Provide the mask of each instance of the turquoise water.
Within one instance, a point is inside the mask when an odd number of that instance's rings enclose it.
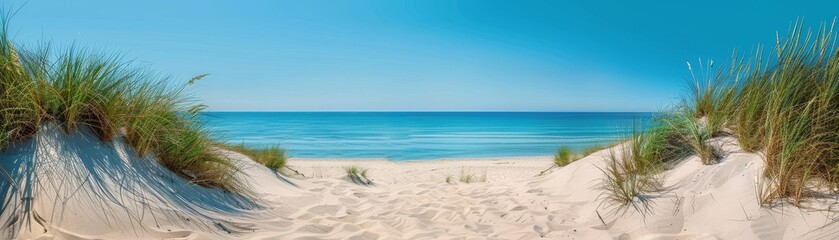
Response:
[[[204,113],[206,122],[222,140],[232,143],[242,143],[259,145],[278,144],[288,149],[291,156],[315,158],[337,157],[352,158],[388,158],[392,160],[416,160],[446,158],[524,156],[551,155],[562,144],[578,149],[593,145],[610,143],[631,132],[633,124],[646,125],[653,113],[568,113],[490,112],[210,112]]]

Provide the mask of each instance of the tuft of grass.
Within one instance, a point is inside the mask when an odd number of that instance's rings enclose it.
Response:
[[[575,159],[572,159],[572,158],[574,154],[570,147],[565,146],[561,146],[557,151],[554,156],[554,162],[555,166],[560,167],[564,166],[571,163]]]
[[[681,141],[689,146],[693,154],[696,154],[704,165],[709,165],[718,162],[722,157],[721,151],[715,146],[710,141],[714,134],[713,127],[709,126],[707,121],[701,121],[704,119],[695,119],[688,114],[684,113],[673,113],[668,119],[668,124],[671,124],[671,128],[680,130]]]
[[[478,176],[466,171],[466,169],[462,167],[461,172],[459,178],[459,182],[465,183],[482,182],[487,182],[487,178],[486,169],[482,175]]]
[[[372,181],[370,181],[367,177],[368,169],[352,165],[353,166],[345,167],[345,171],[347,175],[348,178],[353,182],[358,184],[367,185],[372,185]]]
[[[196,105],[185,91],[188,84],[175,84],[168,78],[134,65],[115,54],[96,52],[85,48],[71,47],[57,51],[47,45],[34,48],[20,49],[8,36],[8,21],[4,16],[0,22],[0,149],[5,149],[10,145],[33,137],[45,122],[57,124],[67,133],[85,128],[91,130],[101,141],[124,140],[140,157],[153,156],[162,165],[193,183],[235,191],[242,187],[233,176],[238,169],[226,159],[215,155],[212,150],[213,142],[196,111]]]
[[[652,126],[643,133],[640,127],[636,125],[630,138],[631,146],[631,162],[639,166],[635,167],[644,174],[655,174],[667,169],[678,160],[682,159],[690,154],[690,150],[689,145],[684,142],[681,136],[680,131],[676,125],[668,124],[674,116],[671,114],[666,114],[652,120]]]
[[[243,143],[238,144],[219,144],[220,147],[231,151],[240,153],[247,156],[256,162],[274,170],[279,170],[286,167],[287,161],[287,151],[277,145],[273,145],[265,147],[250,146]]]
[[[606,200],[623,205],[631,204],[644,193],[655,190],[657,184],[654,178],[650,175],[643,173],[638,164],[632,162],[633,154],[631,149],[624,148],[617,153],[613,149],[608,158],[608,164],[604,169],[600,169],[604,172],[605,176],[601,185],[607,196]]]
[[[659,178],[659,173],[669,168],[675,161],[683,158],[689,154],[689,147],[683,142],[675,125],[667,124],[669,116],[654,119],[654,125],[645,131],[641,131],[637,123],[633,128],[632,135],[622,144],[610,150],[610,154],[607,158],[608,162],[605,168],[601,169],[605,176],[600,185],[606,195],[605,200],[625,206],[630,204],[639,209],[638,203],[645,203],[643,195],[652,192],[662,190],[662,184]]]
[[[557,167],[562,167],[567,165],[577,160],[578,160],[578,156],[570,147],[562,145],[564,146],[559,147],[554,155],[553,162],[555,163],[547,169],[541,172],[538,176],[542,176],[547,172]]]
[[[730,122],[731,116],[730,111],[734,108],[736,104],[734,100],[738,93],[737,89],[725,87],[732,81],[738,81],[731,78],[729,72],[724,69],[715,68],[715,64],[713,60],[703,64],[700,58],[698,73],[688,61],[687,65],[691,76],[690,89],[687,95],[682,97],[683,110],[690,110],[684,114],[701,122],[705,129],[710,132],[710,136],[714,136],[726,133],[725,125]],[[736,66],[737,59],[735,54],[735,63],[731,66]]]
[[[762,73],[760,68],[755,68],[756,72],[747,78],[747,80],[737,86],[730,86],[728,87],[741,89],[736,99],[738,107],[730,112],[734,117],[733,128],[739,144],[742,149],[748,152],[756,152],[763,149],[765,141],[765,127],[767,119],[767,115],[765,114],[766,106],[765,98],[767,93],[763,91],[770,89],[769,80],[769,74]],[[761,55],[756,55],[756,61],[761,61]]]
[[[474,175],[470,174],[464,174],[462,173],[460,177],[459,181],[463,183],[472,183],[476,178]]]
[[[445,182],[448,184],[453,184],[454,178],[452,175],[447,175],[445,179]]]

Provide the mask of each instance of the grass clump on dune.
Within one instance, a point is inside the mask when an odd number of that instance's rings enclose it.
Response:
[[[684,125],[681,127],[689,127],[702,126],[692,130],[701,130],[707,133],[708,137],[718,136],[726,133],[726,126],[731,120],[731,116],[730,111],[735,107],[734,98],[737,97],[735,89],[728,87],[731,82],[736,82],[740,79],[733,79],[729,72],[715,68],[714,61],[709,61],[705,64],[702,64],[700,59],[700,69],[698,73],[693,69],[690,63],[687,64],[691,75],[690,89],[687,95],[682,97],[682,105],[676,110],[675,115],[681,115],[679,120],[691,120],[690,125]],[[736,68],[738,63],[735,55],[735,61],[732,65]],[[738,69],[729,69],[732,71],[738,71]]]
[[[654,176],[643,173],[643,170],[639,169],[639,165],[633,162],[633,154],[630,149],[625,148],[618,151],[612,151],[608,158],[608,162],[605,168],[600,170],[604,172],[605,178],[601,185],[606,194],[607,200],[611,202],[618,203],[623,205],[632,203],[643,194],[655,190],[657,185],[656,180]]]
[[[479,176],[472,173],[470,172],[472,171],[467,171],[465,167],[461,167],[461,170],[459,178],[459,182],[464,183],[468,183],[466,184],[477,182],[486,182],[487,180],[487,176],[486,169],[484,169],[482,174]]]
[[[569,147],[564,145],[559,147],[554,155],[553,160],[553,164],[547,169],[541,172],[538,176],[542,176],[547,172],[557,167],[562,167],[567,165],[577,160],[578,158],[576,153]]]
[[[367,173],[368,173],[368,169],[360,167],[354,165],[345,168],[345,172],[346,172],[348,178],[354,183],[364,185],[372,185],[372,181],[368,178]]]
[[[558,167],[561,167],[569,164],[574,161],[573,160],[572,158],[574,154],[570,147],[565,146],[561,146],[557,151],[554,156],[554,165]]]
[[[582,153],[572,150],[570,147],[562,145],[564,146],[559,147],[554,155],[553,160],[554,164],[545,170],[540,172],[538,176],[542,176],[549,171],[555,168],[565,166],[584,157],[604,149],[608,148],[607,145],[594,145],[583,149]]]
[[[33,137],[45,123],[58,125],[67,133],[89,128],[103,143],[120,138],[131,146],[138,156],[154,156],[160,164],[192,182],[202,185],[234,190],[239,186],[233,176],[237,168],[226,159],[218,156],[212,150],[213,141],[209,138],[198,114],[204,105],[196,105],[184,91],[187,84],[175,85],[167,78],[135,66],[116,55],[91,51],[83,48],[71,47],[57,52],[48,46],[31,49],[17,47],[8,36],[8,23],[4,16],[0,36],[0,121],[0,147],[4,149],[16,143]]]
[[[722,157],[722,153],[718,146],[714,145],[711,140],[717,134],[713,129],[714,127],[710,126],[708,122],[703,119],[695,119],[690,113],[684,112],[676,112],[669,115],[666,121],[670,128],[677,132],[682,145],[688,147],[691,153],[696,155],[704,165],[709,165],[718,162]]]
[[[274,170],[279,170],[286,167],[287,159],[286,150],[276,145],[265,147],[259,147],[249,146],[242,143],[234,145],[225,144],[221,144],[222,148],[243,154],[254,160],[254,161]]]
[[[692,154],[698,156],[704,164],[716,163],[722,156],[722,151],[711,143],[714,138],[729,135],[734,136],[743,150],[760,154],[765,159],[765,168],[758,184],[761,204],[783,199],[799,205],[807,197],[816,197],[827,189],[836,189],[839,184],[839,51],[833,26],[824,25],[816,32],[802,31],[803,25],[796,22],[786,38],[777,37],[776,45],[768,55],[759,50],[751,58],[734,57],[729,67],[716,68],[711,60],[698,73],[688,64],[693,81],[680,106],[656,120],[652,128],[642,133],[637,133],[619,150],[614,150],[604,171],[606,178],[603,185],[610,200],[627,204],[645,192],[655,190],[657,183],[647,177],[666,168],[668,162]]]
[[[454,182],[454,177],[451,175],[447,175],[445,179],[445,183],[449,184],[453,184]]]
[[[689,154],[689,148],[682,139],[675,125],[668,124],[667,117],[654,119],[653,125],[645,131],[640,131],[638,125],[634,127],[632,135],[625,142],[610,150],[610,154],[607,158],[607,165],[601,169],[605,176],[600,186],[605,192],[605,200],[625,206],[631,204],[637,208],[641,206],[634,203],[646,201],[643,195],[662,189],[659,173],[668,168],[677,160],[681,159]]]
[[[475,175],[463,173],[461,173],[459,180],[460,182],[465,183],[469,183],[476,182],[478,179]]]
[[[786,199],[798,205],[805,198],[817,195],[815,191],[820,186],[832,189],[839,184],[839,104],[839,57],[833,25],[824,25],[817,32],[803,31],[803,25],[796,22],[787,38],[777,38],[776,44],[768,56],[759,50],[752,58],[739,59],[735,56],[732,66],[714,76],[705,87],[700,88],[700,92],[716,92],[709,96],[695,97],[696,102],[715,102],[715,112],[706,111],[707,107],[697,104],[689,105],[688,109],[709,121],[713,120],[711,129],[731,129],[741,148],[746,151],[763,153],[766,164],[764,175],[767,181],[763,203],[769,202],[774,199]]]

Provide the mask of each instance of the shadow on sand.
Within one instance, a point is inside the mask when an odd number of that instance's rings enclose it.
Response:
[[[149,228],[161,228],[161,224],[179,223],[184,228],[198,228],[229,233],[252,231],[246,226],[237,226],[217,216],[248,212],[259,208],[260,204],[241,194],[232,194],[216,188],[208,188],[190,183],[159,164],[152,156],[140,157],[120,138],[104,144],[86,129],[66,134],[57,126],[47,123],[34,138],[12,145],[0,154],[0,191],[2,203],[0,210],[1,238],[6,239],[14,238],[20,232],[47,232],[54,226],[61,226],[65,229],[95,225],[108,226],[110,231],[132,231],[136,234]]]

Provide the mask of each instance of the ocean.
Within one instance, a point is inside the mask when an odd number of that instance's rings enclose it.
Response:
[[[562,144],[578,150],[591,146],[610,143],[627,136],[636,128],[645,128],[654,113],[552,112],[207,112],[202,114],[207,125],[212,129],[214,136],[226,142],[235,144],[268,145],[277,144],[287,149],[292,157],[311,158],[385,158],[396,161],[405,160],[423,160],[445,158],[532,156],[552,155]]]

